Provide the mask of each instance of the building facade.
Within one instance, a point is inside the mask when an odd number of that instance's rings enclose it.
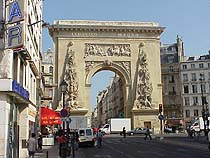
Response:
[[[107,123],[110,118],[124,118],[124,113],[123,106],[122,106],[124,101],[123,94],[123,84],[121,78],[117,75],[116,75],[112,78],[110,78],[110,85],[104,90],[98,93],[97,102],[97,109],[101,109],[97,111],[97,116],[101,116],[102,117],[98,117],[98,122],[97,127]]]
[[[161,59],[161,74],[163,90],[162,91],[163,95],[163,99],[164,115],[166,119],[165,124],[172,126],[173,126],[175,129],[178,125],[176,120],[181,119],[182,119],[182,105],[181,94],[182,86],[181,88],[180,68],[180,63],[184,55],[184,51],[183,44],[182,40],[178,37],[176,43],[172,44],[165,44],[161,45],[160,53]]]
[[[185,122],[187,123],[191,121],[196,117],[203,116],[202,112],[207,112],[205,113],[209,114],[209,106],[208,102],[210,99],[210,54],[206,54],[206,55],[186,57],[184,59],[181,63],[180,68],[181,72],[182,88],[182,94],[183,110],[183,114]]]
[[[43,107],[44,106],[48,107],[52,109],[54,108],[53,105],[54,87],[53,81],[54,75],[52,74],[54,74],[53,70],[54,72],[54,52],[50,49],[48,49],[46,53],[45,51],[42,55],[42,63],[41,70],[44,83],[44,90],[43,95],[41,99],[41,103]]]
[[[158,119],[157,121],[158,110],[158,106],[162,101],[161,67],[160,64],[160,36],[164,29],[158,23],[150,22],[137,22],[115,21],[97,21],[75,20],[59,20],[49,27],[48,27],[55,46],[55,82],[58,86],[56,87],[55,94],[57,105],[61,104],[61,89],[60,85],[63,79],[68,83],[68,89],[65,100],[65,105],[69,107],[72,115],[82,115],[91,116],[90,99],[91,78],[98,72],[105,70],[109,70],[119,75],[124,83],[123,96],[124,100],[123,105],[124,117],[132,119],[132,127],[141,126],[148,126],[154,129],[155,134],[160,132],[160,124]]]
[[[0,12],[0,26],[1,28],[0,37],[0,102],[1,106],[0,111],[1,115],[0,122],[0,128],[5,130],[0,131],[0,157],[5,158],[12,157],[23,158],[27,157],[28,153],[26,142],[28,140],[31,133],[36,133],[37,129],[36,117],[38,106],[40,102],[40,88],[36,86],[41,86],[40,81],[40,67],[42,24],[42,1],[36,0],[34,1],[30,0],[28,1],[20,0],[18,1],[1,1],[0,4],[1,9]]]

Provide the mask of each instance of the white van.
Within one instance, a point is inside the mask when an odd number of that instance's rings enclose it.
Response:
[[[93,129],[89,128],[80,128],[78,129],[79,139],[79,145],[85,144],[83,145],[89,145],[94,146],[94,138]]]

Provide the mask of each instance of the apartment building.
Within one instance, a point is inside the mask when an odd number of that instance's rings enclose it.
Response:
[[[184,119],[186,123],[190,121],[196,117],[203,116],[202,112],[204,112],[209,115],[209,106],[208,102],[210,99],[210,95],[209,97],[210,91],[210,51],[209,54],[198,56],[185,57],[183,61],[181,63],[180,68],[182,84],[182,95],[183,109],[183,113]]]
[[[161,61],[161,69],[162,87],[163,99],[164,115],[166,119],[165,125],[166,124],[167,124],[175,128],[177,128],[177,126],[179,126],[180,121],[178,121],[182,119],[182,108],[181,91],[182,86],[181,88],[180,68],[180,63],[184,55],[183,43],[180,37],[177,37],[176,43],[170,44],[165,44],[161,45],[160,53]]]
[[[98,93],[97,100],[97,109],[98,125],[101,125],[107,123],[107,121],[111,118],[115,118],[124,117],[124,109],[123,88],[123,84],[121,78],[117,75],[114,76],[114,77],[110,79],[110,83],[108,87],[104,90]]]
[[[38,0],[30,0],[26,1],[22,0],[17,1],[13,0],[8,1],[0,1],[0,74],[0,102],[1,106],[0,111],[1,114],[0,119],[0,128],[5,130],[0,131],[0,157],[5,158],[11,157],[22,158],[28,157],[26,142],[32,132],[37,132],[37,121],[36,123],[37,110],[40,103],[41,86],[40,77],[40,59],[41,55],[42,19],[42,1]]]
[[[45,51],[42,55],[42,64],[41,69],[42,75],[44,82],[44,90],[43,95],[41,99],[41,105],[44,106],[48,107],[52,109],[56,107],[53,107],[53,103],[54,87],[53,81],[54,71],[54,61],[53,63],[54,57],[54,52],[50,49],[48,49],[46,53]]]

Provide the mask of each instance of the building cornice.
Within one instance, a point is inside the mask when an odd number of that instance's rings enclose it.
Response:
[[[78,32],[76,31],[84,32],[121,32],[140,33],[151,33],[160,34],[164,31],[164,27],[160,27],[159,24],[151,22],[130,22],[110,21],[78,21],[64,20],[61,20],[57,21],[52,25],[49,26],[49,30],[51,37],[53,34],[53,32],[64,31]]]

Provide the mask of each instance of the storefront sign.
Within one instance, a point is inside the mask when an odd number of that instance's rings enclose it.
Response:
[[[8,23],[11,24],[17,23],[17,24],[10,27],[8,27],[8,48],[15,48],[23,46],[24,42],[24,29],[23,24],[20,24],[20,21],[24,20],[24,17],[22,13],[23,13],[24,9],[24,1],[15,1],[12,3],[10,3],[9,9],[8,14],[9,12],[8,19]]]
[[[20,95],[24,98],[28,100],[29,100],[29,92],[25,89],[19,84],[14,80],[12,82],[12,90]]]
[[[8,23],[14,23],[24,20],[23,14],[22,13],[24,9],[24,1],[15,1],[12,3],[10,3],[9,8]]]
[[[20,25],[16,25],[12,27],[9,27],[8,30],[8,48],[14,48],[23,46],[24,42],[24,38],[23,40],[24,35],[23,24],[18,24]]]

